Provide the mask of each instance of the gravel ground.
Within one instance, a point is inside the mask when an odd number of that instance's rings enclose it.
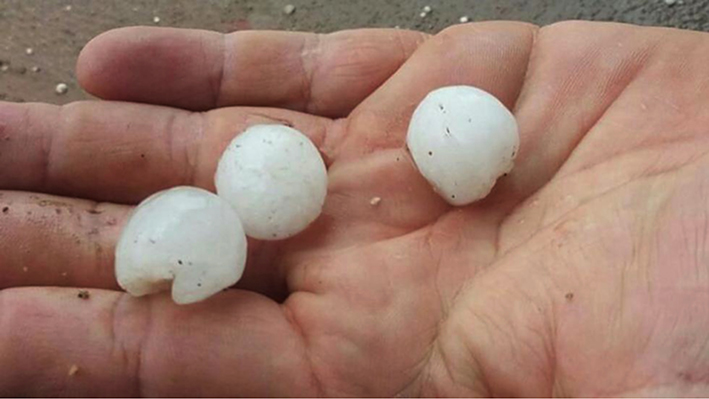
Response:
[[[60,104],[90,97],[77,86],[73,70],[76,57],[85,43],[100,32],[121,26],[150,25],[208,29],[224,32],[249,29],[277,29],[325,32],[358,27],[398,27],[434,32],[456,23],[465,15],[471,21],[499,19],[528,21],[542,25],[569,19],[615,21],[709,31],[709,0],[583,0],[573,1],[555,0],[390,0],[384,1],[362,0],[103,0],[0,0],[0,101],[39,101]],[[59,83],[66,83],[66,91],[59,95],[56,90]],[[420,16],[426,5],[432,9],[425,17]]]

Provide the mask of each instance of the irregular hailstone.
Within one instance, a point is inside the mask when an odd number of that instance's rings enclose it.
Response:
[[[177,187],[156,194],[143,201],[135,210],[123,231],[116,248],[116,275],[119,285],[133,296],[142,296],[172,289],[172,299],[179,304],[187,304],[200,301],[236,283],[242,275],[245,266],[247,251],[247,241],[238,215],[228,203],[214,194],[194,187]]]
[[[492,95],[480,89],[468,86],[452,86],[440,88],[429,93],[419,105],[412,116],[407,135],[407,145],[416,165],[420,172],[446,201],[455,206],[467,205],[488,195],[499,177],[511,171],[519,146],[518,128],[514,116],[499,100]]]
[[[230,143],[220,159],[215,178],[217,193],[234,207],[241,218],[246,234],[257,239],[272,240],[288,238],[302,231],[320,215],[327,191],[327,173],[325,165],[318,150],[308,138],[297,130],[281,125],[257,125],[249,128],[237,137]]]

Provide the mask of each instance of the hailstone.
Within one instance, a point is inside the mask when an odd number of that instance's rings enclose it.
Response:
[[[266,240],[287,239],[303,230],[318,217],[321,212],[327,192],[327,170],[318,149],[307,137],[295,129],[281,125],[257,125],[249,128],[234,139],[228,146],[220,159],[215,177],[215,182],[218,194],[232,204],[241,218],[246,234],[251,237]]]
[[[437,89],[429,93],[417,107],[410,121],[407,137],[407,146],[418,169],[440,195],[450,204],[458,206],[467,205],[488,195],[499,177],[511,171],[518,151],[519,143],[518,126],[512,113],[494,96],[478,88],[467,86],[451,86]]]
[[[179,304],[187,304],[200,301],[236,283],[242,275],[245,266],[247,251],[247,241],[239,218],[236,212],[227,202],[210,192],[195,187],[176,187],[153,195],[139,204],[122,232],[116,248],[115,267],[117,280],[120,286],[133,296],[142,296],[172,289],[172,299]]]

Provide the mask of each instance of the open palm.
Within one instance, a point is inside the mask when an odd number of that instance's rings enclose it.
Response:
[[[65,106],[0,103],[0,190],[0,245],[0,395],[222,396],[309,395],[705,395],[709,393],[709,172],[709,36],[699,33],[611,24],[572,22],[541,28],[519,23],[485,23],[456,26],[433,37],[399,30],[363,30],[320,35],[273,32],[240,32],[225,36],[210,32],[147,28],[120,29],[101,36],[88,45],[79,60],[78,76],[89,92],[109,101],[76,103]],[[136,299],[119,292],[113,274],[113,248],[132,205],[155,191],[179,184],[212,188],[217,158],[231,138],[253,123],[287,123],[311,136],[329,164],[329,191],[323,215],[303,234],[284,242],[251,242],[246,275],[237,287],[196,305],[178,307],[165,295]],[[464,208],[450,208],[417,173],[404,146],[405,129],[416,105],[431,89],[452,84],[469,84],[490,91],[514,111],[521,129],[521,146],[515,170],[483,201]],[[90,299],[81,299],[72,287],[89,288]]]

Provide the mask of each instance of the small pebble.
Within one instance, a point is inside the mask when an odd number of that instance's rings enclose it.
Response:
[[[430,13],[432,10],[433,9],[429,6],[427,5],[423,7],[423,12],[428,13]]]
[[[284,14],[289,15],[293,14],[295,11],[295,6],[291,4],[289,4],[285,6],[283,10]]]
[[[26,54],[29,55],[33,55],[34,53],[34,52],[33,48],[26,48],[25,51]]]
[[[33,66],[31,69],[32,72],[37,73],[41,71],[41,68],[38,66]]]
[[[153,18],[153,22],[156,24],[160,23],[161,19],[157,16],[154,16]]]
[[[66,94],[68,91],[68,86],[64,83],[58,83],[55,88],[55,92],[60,95]]]
[[[9,70],[9,65],[5,64],[1,64],[3,65],[0,65],[0,71],[5,72]]]
[[[460,16],[459,22],[462,23],[468,23],[469,21],[469,17],[467,16],[462,16],[461,18]]]
[[[382,200],[381,197],[373,197],[370,201],[370,205],[374,206],[378,205],[381,201]]]
[[[79,368],[76,364],[72,364],[68,371],[68,376],[73,376],[77,374],[79,370]]]
[[[78,298],[86,300],[87,299],[89,299],[90,295],[89,291],[85,290],[80,290],[78,293]]]

